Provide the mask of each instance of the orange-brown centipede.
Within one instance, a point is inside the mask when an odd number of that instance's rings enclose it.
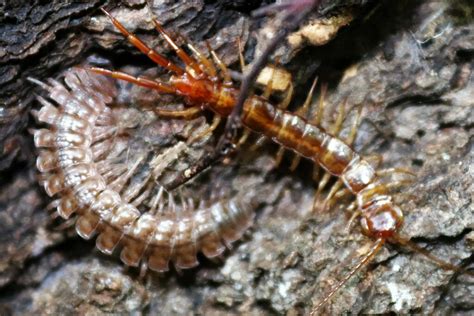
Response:
[[[349,191],[355,195],[357,207],[356,215],[360,217],[363,232],[375,240],[371,249],[356,266],[324,299],[319,306],[327,302],[338,289],[346,283],[349,278],[372,260],[386,242],[402,244],[418,251],[445,268],[454,269],[457,268],[436,258],[402,237],[398,233],[403,221],[403,215],[399,207],[394,203],[389,191],[389,184],[383,181],[369,162],[351,148],[350,140],[343,140],[328,132],[319,126],[298,115],[273,106],[265,97],[253,96],[246,100],[243,110],[242,121],[244,126],[266,137],[323,167],[327,172],[339,178]],[[94,67],[91,71],[123,80],[161,92],[183,96],[190,107],[179,114],[184,117],[190,117],[202,107],[212,111],[221,117],[228,117],[234,108],[239,90],[234,88],[224,65],[218,62],[224,75],[224,80],[220,79],[214,66],[201,53],[195,52],[199,60],[194,59],[176,45],[159,23],[155,22],[157,28],[187,67],[181,68],[151,49],[123,27],[119,22],[109,15],[115,26],[126,36],[128,40],[155,62],[173,73],[169,83],[143,78],[131,76],[127,74]],[[106,187],[95,178],[82,178],[82,173],[68,177],[84,179],[91,182],[76,188],[77,183],[68,181],[67,185],[73,188],[81,207],[90,209],[80,214],[79,231],[91,232],[91,227],[101,230],[100,226],[109,227],[108,223],[114,215],[102,205],[93,204],[103,199],[112,201],[107,207],[114,208],[112,194],[101,196]],[[53,136],[46,133],[35,135],[37,147],[54,146],[53,141],[60,148],[66,148],[67,143],[77,145],[88,141],[69,135],[72,128],[84,128],[80,122],[70,122],[64,118],[64,126],[69,126],[67,133],[53,140]],[[128,218],[111,232],[101,233],[107,237],[114,236],[112,244],[117,245],[123,236],[115,237],[128,228],[132,220]],[[155,246],[150,243],[138,244],[124,249],[137,248],[140,254],[135,254],[133,264],[142,258],[147,246]],[[191,262],[180,256],[192,251],[179,252],[174,258],[180,267],[192,266],[178,262]],[[62,184],[60,179],[53,179],[47,187],[55,189]],[[143,235],[137,234],[139,241],[147,240],[146,236],[150,235],[148,230]],[[146,218],[153,224],[159,224],[151,218]],[[53,95],[54,87],[49,90],[53,98],[57,98]],[[56,124],[54,120],[48,121],[45,118],[44,122]],[[65,99],[56,99],[61,105]],[[40,116],[47,117],[45,109]],[[183,240],[188,240],[190,236],[185,236]],[[207,251],[203,246],[199,250]]]

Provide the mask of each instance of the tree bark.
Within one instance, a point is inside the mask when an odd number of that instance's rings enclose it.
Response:
[[[276,147],[270,143],[254,151],[246,147],[231,158],[231,165],[213,166],[209,172],[232,189],[245,188],[252,191],[256,204],[256,220],[249,232],[217,263],[200,256],[201,266],[188,271],[163,274],[149,273],[143,281],[134,269],[125,269],[118,258],[100,255],[91,242],[82,240],[70,229],[56,229],[59,222],[51,218],[46,210],[50,200],[38,183],[35,165],[36,154],[29,130],[39,126],[28,113],[37,107],[36,95],[45,93],[26,80],[30,76],[42,80],[54,77],[73,65],[96,63],[106,67],[140,73],[154,66],[122,38],[98,8],[105,5],[127,28],[166,55],[170,52],[157,35],[150,18],[152,13],[168,30],[177,31],[205,50],[205,38],[229,67],[239,70],[236,37],[244,38],[246,60],[250,61],[263,50],[268,33],[279,26],[274,16],[252,18],[249,13],[268,2],[258,1],[250,6],[246,1],[213,1],[129,0],[119,3],[59,1],[26,3],[0,2],[0,132],[0,248],[4,254],[0,260],[0,313],[5,314],[242,314],[306,314],[355,264],[373,241],[362,235],[357,222],[347,231],[349,200],[341,199],[328,211],[311,212],[316,183],[311,180],[312,165],[305,160],[293,173],[288,167],[292,157],[288,152],[281,166],[275,166]],[[474,82],[472,78],[474,51],[474,6],[469,0],[449,1],[326,1],[294,37],[275,52],[282,66],[292,73],[296,93],[294,110],[303,102],[312,79],[318,74],[320,82],[328,82],[327,109],[333,109],[347,98],[348,108],[363,105],[363,119],[354,148],[366,155],[377,154],[383,158],[383,167],[408,167],[417,173],[413,183],[402,187],[396,196],[406,216],[401,233],[440,258],[464,266],[472,264],[474,216]],[[443,270],[422,256],[395,245],[387,245],[371,264],[347,283],[324,308],[331,314],[415,313],[432,314],[470,314],[474,309],[473,277]],[[118,102],[123,105],[141,103],[151,106],[164,99],[148,92],[120,85],[121,93]]]

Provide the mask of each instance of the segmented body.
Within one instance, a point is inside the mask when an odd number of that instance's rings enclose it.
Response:
[[[403,217],[401,211],[393,202],[385,183],[378,178],[373,167],[347,144],[337,137],[328,133],[322,128],[293,113],[277,108],[262,98],[252,97],[244,105],[242,120],[244,125],[254,131],[262,134],[299,155],[310,159],[322,167],[331,174],[342,179],[347,188],[356,196],[358,207],[362,217],[362,227],[367,234],[376,237],[389,238],[402,223]],[[217,103],[208,107],[222,115],[227,106]],[[234,91],[234,95],[238,92]]]
[[[132,179],[133,169],[113,162],[132,145],[120,140],[115,134],[112,111],[109,106],[116,94],[113,83],[103,77],[99,77],[80,69],[72,69],[65,73],[65,85],[52,80],[49,85],[40,83],[49,93],[48,97],[53,103],[40,98],[43,106],[37,114],[38,121],[49,124],[49,128],[35,131],[34,136],[35,145],[41,150],[36,165],[42,176],[45,189],[49,196],[60,196],[56,202],[58,214],[66,219],[77,213],[76,230],[81,237],[88,239],[98,232],[96,243],[98,249],[109,255],[119,244],[122,248],[120,258],[128,266],[138,266],[142,260],[151,270],[166,271],[170,260],[180,269],[191,268],[198,264],[196,257],[198,251],[211,258],[219,255],[225,250],[224,243],[228,245],[237,240],[252,222],[254,211],[239,198],[219,199],[213,203],[203,203],[197,208],[166,210],[157,207],[163,197],[163,189],[155,182],[161,171],[158,166],[165,158],[159,155],[144,181],[138,172]],[[138,206],[146,209],[140,212]],[[120,167],[125,167],[125,171],[120,171]]]

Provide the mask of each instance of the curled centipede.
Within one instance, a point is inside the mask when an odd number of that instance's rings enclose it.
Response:
[[[141,261],[146,261],[149,268],[160,271],[166,270],[170,259],[180,268],[189,268],[197,265],[196,252],[201,251],[208,257],[216,256],[223,251],[221,239],[230,242],[238,239],[251,222],[253,213],[249,207],[237,206],[230,200],[225,207],[221,204],[190,213],[183,213],[179,218],[159,217],[152,213],[141,215],[133,206],[127,203],[117,191],[109,188],[101,173],[92,167],[99,156],[93,154],[94,138],[83,137],[96,125],[100,126],[113,93],[102,87],[104,79],[92,76],[91,72],[122,80],[166,94],[178,95],[184,98],[188,107],[184,110],[174,111],[157,110],[159,115],[189,119],[204,110],[211,110],[216,116],[210,130],[215,129],[221,119],[229,116],[234,108],[239,92],[234,86],[226,67],[214,52],[210,52],[220,70],[221,76],[212,61],[190,44],[187,45],[197,58],[191,56],[178,46],[158,22],[154,21],[156,28],[174,50],[186,67],[181,67],[156,52],[131,33],[118,21],[104,10],[118,30],[135,46],[153,61],[171,73],[169,81],[165,82],[95,67],[85,70],[74,70],[67,74],[66,81],[73,94],[60,84],[43,85],[53,100],[59,105],[59,110],[46,102],[38,114],[39,120],[52,125],[51,129],[38,131],[35,135],[36,147],[47,149],[38,160],[38,169],[47,174],[45,185],[48,194],[60,193],[61,197],[58,208],[59,214],[67,218],[73,211],[79,215],[76,228],[82,237],[90,238],[95,230],[100,232],[97,242],[98,248],[109,254],[120,243],[123,247],[121,258],[128,265],[136,266]],[[347,138],[343,139],[339,136],[340,123],[335,125],[334,130],[328,131],[321,127],[320,117],[310,121],[300,114],[286,111],[284,106],[275,106],[269,102],[268,96],[251,95],[244,103],[241,120],[246,128],[292,151],[299,157],[306,158],[322,168],[330,175],[338,178],[330,197],[344,185],[344,191],[355,196],[353,218],[359,218],[363,233],[374,240],[372,247],[341,281],[332,289],[316,307],[313,314],[322,306],[356,273],[370,262],[387,242],[404,245],[422,254],[444,268],[457,270],[455,266],[436,258],[399,234],[403,221],[403,213],[393,200],[391,189],[396,184],[385,181],[382,170],[378,170],[351,147],[355,134],[355,126]],[[192,168],[183,172],[186,176],[170,187],[177,187],[193,176],[198,168]],[[69,153],[71,148],[78,149],[76,154]],[[87,104],[93,99],[98,104]],[[312,88],[307,100],[311,100]],[[102,92],[97,92],[98,86]]]
[[[120,130],[114,118],[114,112],[109,106],[115,96],[116,91],[112,82],[79,68],[66,71],[64,78],[65,85],[51,79],[48,84],[33,80],[47,91],[49,100],[39,97],[42,107],[35,115],[39,121],[49,125],[49,129],[39,129],[34,132],[35,145],[40,149],[37,166],[42,175],[44,188],[49,196],[60,196],[53,204],[62,218],[69,219],[74,215],[77,234],[88,240],[97,232],[96,247],[104,253],[111,254],[118,245],[122,247],[120,258],[126,265],[137,266],[142,262],[142,267],[162,272],[168,270],[170,260],[179,269],[191,268],[198,264],[196,253],[201,252],[210,259],[219,255],[225,250],[224,243],[228,245],[237,240],[252,222],[253,214],[252,209],[238,198],[218,199],[213,203],[202,203],[195,208],[192,203],[175,203],[171,194],[165,199],[166,191],[157,181],[166,166],[186,149],[181,141],[163,153],[150,158],[142,153],[128,153],[129,140],[118,137]],[[125,160],[121,159],[122,153],[127,153]],[[140,166],[141,172],[136,171]]]

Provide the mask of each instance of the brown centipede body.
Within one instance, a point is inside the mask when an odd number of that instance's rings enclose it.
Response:
[[[212,206],[177,218],[161,218],[152,214],[142,215],[121,196],[115,187],[109,188],[100,171],[89,169],[95,162],[93,153],[86,155],[84,151],[91,149],[94,141],[73,133],[78,129],[82,131],[88,130],[103,119],[101,115],[110,99],[101,100],[97,113],[89,111],[76,121],[69,119],[68,107],[64,106],[66,89],[59,84],[45,87],[60,106],[61,112],[46,103],[38,115],[40,121],[50,124],[54,129],[36,132],[35,143],[38,148],[50,148],[39,160],[39,171],[48,172],[56,166],[60,166],[60,174],[51,172],[45,185],[48,194],[61,192],[60,214],[78,213],[77,230],[82,237],[90,237],[94,229],[99,231],[98,248],[105,252],[111,252],[118,243],[124,245],[121,258],[126,264],[136,266],[142,258],[148,258],[148,267],[162,272],[170,259],[180,268],[188,268],[196,265],[195,252],[201,251],[210,258],[222,252],[220,238],[230,241],[237,239],[250,224],[253,212],[244,206],[237,206],[231,202],[224,207],[220,201],[215,212]],[[357,272],[371,261],[387,242],[404,245],[424,255],[444,268],[456,270],[456,267],[433,256],[398,234],[403,222],[403,213],[394,201],[390,189],[401,184],[386,182],[383,170],[379,170],[352,148],[357,122],[347,137],[340,137],[341,121],[336,122],[331,130],[323,129],[319,115],[312,119],[306,118],[302,112],[293,113],[280,106],[272,105],[265,94],[262,96],[253,95],[245,101],[241,120],[244,127],[292,151],[299,157],[306,158],[324,169],[328,176],[334,176],[338,179],[329,193],[329,199],[338,194],[352,194],[356,198],[353,204],[353,218],[359,218],[363,233],[374,240],[373,245],[356,266],[324,298],[317,307],[321,307]],[[88,71],[123,80],[163,93],[182,96],[188,105],[186,109],[177,111],[155,110],[160,116],[190,119],[205,109],[215,113],[215,120],[211,127],[212,132],[222,119],[231,114],[239,92],[233,85],[226,67],[212,51],[211,53],[222,75],[221,77],[213,63],[192,45],[187,45],[197,58],[188,55],[182,48],[178,47],[158,22],[154,21],[157,29],[184,63],[185,67],[180,67],[153,50],[123,27],[121,23],[104,11],[110,18],[119,31],[135,46],[153,61],[170,72],[172,77],[167,82],[135,76],[92,66]],[[77,70],[69,75],[77,77],[84,87],[99,79],[83,70]],[[68,149],[77,147],[83,152],[79,157],[69,155]],[[63,155],[68,157],[66,164],[60,162]],[[48,161],[50,169],[43,167],[43,161]],[[221,219],[221,214],[228,214],[229,218]],[[311,99],[313,86],[307,100]],[[80,94],[70,99],[80,99]],[[84,100],[78,100],[88,107]],[[229,230],[232,237],[226,237]],[[249,133],[245,131],[242,139]],[[93,90],[86,90],[94,95]]]

